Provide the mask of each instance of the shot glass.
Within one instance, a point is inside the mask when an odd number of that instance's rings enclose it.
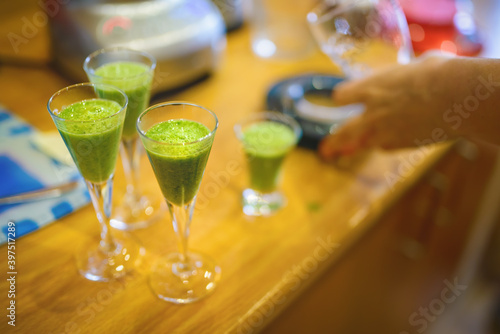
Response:
[[[270,215],[286,205],[286,199],[279,187],[281,178],[282,165],[287,155],[296,145],[302,135],[302,131],[299,125],[292,117],[276,112],[259,112],[251,115],[235,125],[234,130],[237,137],[241,143],[247,159],[250,183],[250,187],[243,191],[242,198],[243,212],[250,216],[265,216]]]

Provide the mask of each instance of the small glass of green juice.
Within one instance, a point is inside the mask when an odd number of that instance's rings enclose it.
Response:
[[[198,252],[188,251],[188,239],[196,198],[209,156],[218,124],[217,116],[211,111],[203,107],[187,102],[172,102],[155,105],[149,108],[138,118],[137,125],[140,135],[161,190],[165,198],[171,217],[178,245],[178,251],[158,259],[152,267],[149,282],[151,287],[157,296],[163,300],[178,304],[187,304],[198,300],[210,294],[215,288],[221,276],[220,268],[210,257]]]
[[[117,229],[128,230],[147,227],[159,218],[161,199],[140,189],[140,161],[143,150],[136,128],[136,122],[139,116],[149,106],[150,94],[156,62],[155,58],[151,54],[144,52],[121,47],[110,47],[93,52],[85,59],[83,67],[90,81],[94,83],[102,83],[112,85],[122,90],[128,97],[128,107],[126,113],[121,141],[120,151],[127,184],[123,199],[116,208],[110,224]]]
[[[280,178],[283,162],[290,151],[294,148],[301,137],[302,131],[298,123],[291,117],[281,113],[268,111],[253,114],[243,120],[234,127],[235,132],[243,147],[247,159],[250,179],[250,187],[244,190],[242,196],[243,211],[246,215],[255,216],[266,216],[274,213],[286,204],[286,198],[279,189]]]
[[[112,230],[110,224],[110,218],[112,210],[112,196],[113,178],[127,106],[128,99],[124,92],[113,86],[102,84],[83,83],[67,87],[55,93],[48,102],[47,108],[71,155],[79,171],[85,180],[98,220],[101,226],[100,240],[86,245],[75,254],[78,270],[85,278],[95,281],[110,281],[132,273],[142,265],[145,250],[129,236],[116,230]]]

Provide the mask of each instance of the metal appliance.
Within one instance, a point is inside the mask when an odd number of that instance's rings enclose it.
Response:
[[[219,10],[210,0],[74,0],[64,2],[56,13],[51,16],[50,29],[54,63],[63,74],[77,81],[88,81],[82,67],[85,56],[98,49],[113,46],[123,46],[151,53],[157,60],[157,67],[152,87],[153,94],[162,91],[173,89],[189,83],[215,70],[219,62],[226,44],[224,20]]]

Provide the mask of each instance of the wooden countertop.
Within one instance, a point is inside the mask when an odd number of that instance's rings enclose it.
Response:
[[[309,72],[336,73],[336,69],[325,56],[318,52],[296,62],[277,62],[258,59],[250,53],[248,29],[244,28],[230,34],[227,48],[221,68],[209,78],[188,89],[167,98],[171,100],[188,100],[208,107],[219,116],[220,125],[201,187],[199,204],[195,212],[189,243],[190,247],[211,255],[222,267],[222,280],[213,295],[197,303],[180,306],[167,303],[157,298],[149,288],[145,274],[110,283],[97,283],[86,280],[77,273],[73,257],[74,250],[81,243],[98,237],[98,224],[91,205],[16,241],[17,280],[16,284],[16,328],[9,327],[4,315],[0,327],[1,333],[251,333],[272,320],[327,268],[341,257],[351,244],[361,236],[376,222],[376,218],[407,189],[433,164],[443,156],[449,145],[432,148],[424,159],[415,151],[400,151],[389,154],[377,152],[346,162],[347,168],[340,168],[321,162],[314,151],[297,148],[285,163],[283,189],[288,199],[287,207],[272,217],[253,219],[241,214],[240,193],[247,183],[243,157],[232,130],[233,124],[248,113],[261,110],[266,90],[273,83],[282,78]],[[56,130],[45,107],[48,99],[54,92],[70,83],[45,65],[24,66],[3,64],[0,68],[0,100],[3,105],[43,131]],[[169,218],[165,215],[162,221],[135,234],[144,244],[152,257],[175,250],[176,245]],[[7,248],[5,244],[0,249],[0,288],[1,300],[5,300],[8,289],[6,280]],[[159,190],[148,162],[145,157],[142,162],[144,187],[160,196]],[[118,200],[124,188],[120,162],[117,166],[114,202]],[[394,185],[390,181],[394,174],[398,176]],[[155,102],[168,99],[156,97]],[[227,183],[221,175],[229,176]]]

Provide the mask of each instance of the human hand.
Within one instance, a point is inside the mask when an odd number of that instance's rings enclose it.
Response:
[[[423,145],[431,142],[444,141],[458,135],[449,131],[443,120],[443,113],[450,105],[455,98],[449,87],[457,83],[449,82],[449,77],[441,69],[443,64],[450,59],[449,57],[422,57],[409,65],[397,65],[378,72],[364,79],[342,83],[335,88],[333,95],[335,102],[340,105],[345,105],[355,103],[364,103],[366,109],[364,113],[341,126],[336,133],[329,135],[322,140],[319,147],[319,153],[325,160],[330,160],[342,155],[349,155],[361,150],[372,148],[393,149]]]

